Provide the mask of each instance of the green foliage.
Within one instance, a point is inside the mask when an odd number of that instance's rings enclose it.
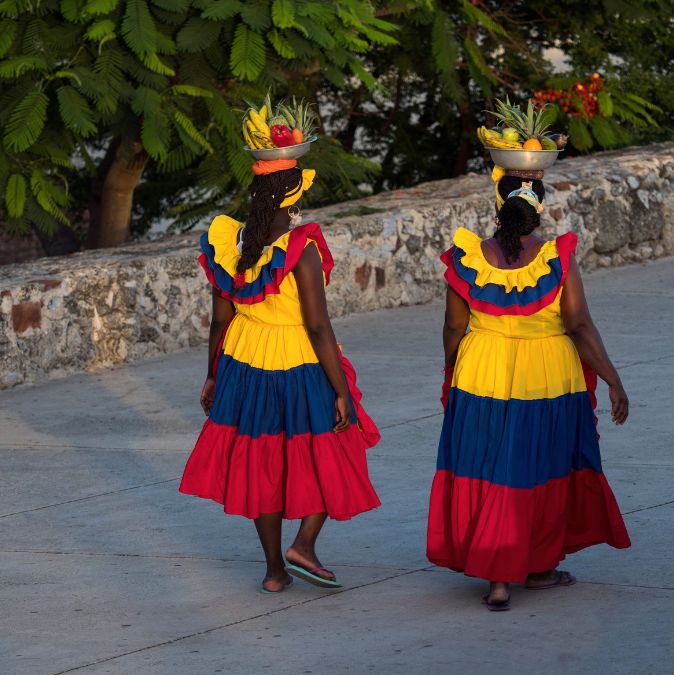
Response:
[[[5,194],[5,199],[8,215],[13,218],[20,218],[24,212],[26,197],[26,182],[24,177],[20,174],[12,174],[9,178],[7,182]]]
[[[603,80],[603,89],[596,94],[597,109],[586,111],[583,100],[577,93],[572,96],[570,105],[566,111],[559,103],[550,104],[547,110],[551,117],[550,122],[562,129],[568,129],[570,143],[577,151],[586,152],[597,148],[608,149],[626,145],[634,140],[636,131],[648,129],[659,130],[659,125],[654,116],[661,116],[663,112],[658,106],[630,92],[625,92],[623,86],[617,80]],[[554,77],[555,87],[562,90],[572,91],[579,78],[569,77]]]
[[[266,59],[266,51],[263,37],[249,28],[242,22],[237,27],[231,52],[230,63],[232,73],[239,78],[252,81],[256,80],[264,68]]]
[[[150,159],[135,199],[134,228],[139,233],[160,217],[172,217],[180,230],[224,208],[237,215],[245,210],[251,158],[241,147],[239,110],[244,100],[260,100],[270,86],[275,97],[296,95],[319,103],[322,136],[306,162],[319,170],[315,189],[308,193],[310,203],[319,204],[360,195],[362,189],[396,188],[485,166],[473,129],[486,121],[483,110],[494,110],[494,98],[514,97],[523,100],[555,76],[545,49],[556,44],[565,54],[574,73],[602,72],[611,84],[598,98],[600,116],[569,116],[560,110],[552,128],[570,132],[574,145],[569,152],[674,138],[674,70],[664,65],[674,61],[671,0],[604,0],[600,3],[572,0],[556,3],[540,0],[341,0],[337,3],[303,0],[0,0],[0,204],[12,228],[26,230],[32,225],[48,231],[85,211],[96,172],[105,170],[113,149],[123,140],[141,144]]]
[[[4,129],[3,141],[7,150],[19,152],[25,150],[35,143],[42,131],[46,121],[49,99],[43,92],[37,89],[33,89],[24,97],[18,103],[11,113]]]
[[[252,159],[242,149],[238,108],[244,99],[259,99],[271,85],[280,97],[292,91],[313,97],[322,68],[329,68],[333,79],[357,76],[373,88],[375,84],[360,55],[372,46],[391,43],[395,25],[375,16],[375,7],[367,0],[344,0],[340,3],[326,3],[316,0],[43,0],[39,2],[0,0],[0,183],[0,202],[15,229],[27,230],[32,224],[48,231],[85,211],[95,172],[106,169],[120,141],[139,143],[150,158],[146,180],[160,196],[150,199],[153,209],[137,203],[138,230],[178,203],[180,226],[193,221],[196,213],[211,213],[229,198],[242,205]],[[357,183],[372,167],[348,155],[336,145],[327,144],[315,154],[325,165],[335,195],[358,195]],[[355,181],[338,174],[333,167],[336,156],[353,164]]]

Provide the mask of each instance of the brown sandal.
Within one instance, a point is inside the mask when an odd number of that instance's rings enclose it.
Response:
[[[558,587],[570,586],[575,584],[577,580],[571,573],[561,570],[556,570],[556,576],[555,580],[549,583],[540,585],[531,585],[525,584],[525,588],[528,590],[543,590]]]

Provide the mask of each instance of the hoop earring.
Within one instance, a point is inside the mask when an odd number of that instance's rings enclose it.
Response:
[[[301,222],[301,211],[299,207],[295,205],[291,205],[288,209],[288,213],[290,220],[290,227],[293,228],[298,226]]]

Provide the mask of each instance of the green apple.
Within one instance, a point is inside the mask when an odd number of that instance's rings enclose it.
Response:
[[[519,133],[515,129],[511,128],[505,128],[502,133],[503,139],[509,142],[519,142]]]

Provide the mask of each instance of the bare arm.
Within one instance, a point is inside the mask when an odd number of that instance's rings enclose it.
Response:
[[[628,399],[617,371],[607,353],[600,335],[592,320],[585,296],[581,277],[576,258],[572,257],[568,273],[563,288],[561,299],[561,312],[566,332],[574,344],[581,359],[593,369],[609,386],[609,394],[612,405],[612,419],[617,424],[622,424],[628,417]]]
[[[212,316],[209,335],[208,366],[206,381],[201,391],[200,402],[206,415],[208,415],[213,404],[215,392],[215,377],[213,372],[213,368],[222,333],[235,315],[235,310],[232,302],[222,297],[216,288],[212,288]]]
[[[297,284],[304,323],[310,340],[320,364],[323,368],[336,394],[336,420],[335,431],[342,431],[349,426],[351,418],[348,387],[341,365],[339,351],[328,313],[321,259],[315,246],[310,245],[305,248],[301,257],[294,269],[294,274]]]
[[[465,334],[468,326],[470,313],[467,303],[458,293],[449,286],[447,287],[445,317],[443,329],[443,340],[445,359],[445,369],[453,368],[456,362],[459,345]]]

